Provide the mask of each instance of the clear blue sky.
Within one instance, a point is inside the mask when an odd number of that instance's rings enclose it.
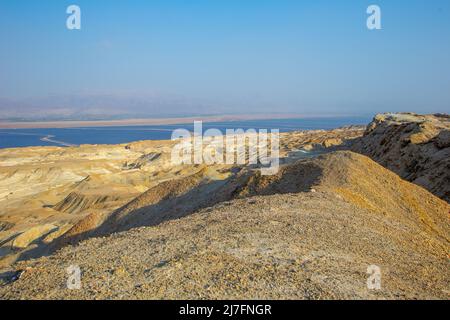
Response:
[[[272,111],[328,113],[333,112],[365,114],[386,111],[450,112],[450,0],[371,0],[307,0],[145,0],[110,1],[102,0],[0,0],[0,98],[17,99],[73,94],[119,93],[139,96],[157,92],[220,107],[224,112],[237,110],[245,112]],[[80,5],[82,12],[82,31],[66,30],[66,7],[71,4]],[[366,10],[369,4],[378,4],[382,11],[382,31],[369,31],[366,27]]]

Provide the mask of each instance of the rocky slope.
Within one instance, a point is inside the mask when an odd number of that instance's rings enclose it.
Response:
[[[142,226],[156,225],[167,220],[178,219],[201,209],[231,200],[259,195],[270,195],[325,190],[339,195],[363,208],[401,219],[407,217],[423,223],[422,227],[431,230],[438,230],[440,234],[445,234],[443,226],[447,227],[447,214],[432,218],[433,212],[429,213],[430,208],[423,207],[413,193],[419,193],[421,189],[417,188],[412,189],[410,184],[406,183],[387,170],[380,170],[379,166],[368,158],[345,152],[338,152],[311,159],[305,159],[283,166],[276,175],[268,176],[262,176],[260,171],[242,170],[238,173],[227,178],[214,181],[205,178],[204,169],[193,175],[161,184],[149,190],[125,206],[117,210],[110,215],[104,224],[97,229],[99,235],[105,235]],[[405,211],[403,207],[410,207],[411,211]]]
[[[153,192],[165,192],[164,188],[176,188],[177,180],[192,176],[203,168],[196,166],[173,166],[170,161],[173,141],[142,141],[120,145],[85,145],[78,147],[41,147],[6,149],[0,150],[0,267],[9,265],[18,259],[42,255],[52,249],[48,247],[56,238],[59,245],[85,238],[91,230],[95,229],[117,209],[130,202],[137,203],[146,197],[144,193],[148,190],[154,188]],[[322,130],[285,133],[281,135],[281,156],[286,157],[290,153],[299,149],[316,150],[322,151],[328,147],[362,135],[363,129],[355,127],[326,131]],[[212,166],[203,170],[202,180],[213,182],[217,185],[231,173],[231,166]],[[14,239],[20,236],[22,246],[16,247]],[[184,214],[191,212],[197,206],[186,207]],[[169,199],[176,194],[168,194],[164,196]],[[185,188],[194,187],[189,184]],[[50,225],[50,231],[45,232]],[[163,198],[154,198],[159,201]]]
[[[448,254],[450,235],[448,215],[450,206],[420,187],[405,181],[366,157],[348,152],[338,152],[286,165],[276,177],[263,177],[255,174],[243,180],[234,193],[236,199],[220,203],[179,219],[167,221],[151,227],[142,227],[108,236],[87,240],[74,247],[65,247],[52,256],[19,263],[16,267],[16,281],[0,288],[0,298],[120,299],[201,298],[224,299],[258,298],[262,299],[421,298],[449,299],[449,281]],[[82,270],[82,290],[69,290],[66,286],[67,276],[66,267],[77,264]],[[382,273],[382,290],[373,291],[367,289],[367,269],[370,264],[380,266]],[[146,207],[146,201],[133,205],[131,211]],[[314,178],[305,181],[300,178],[310,172],[315,172]],[[129,210],[124,206],[122,218],[129,216]],[[134,219],[144,218],[138,215]]]
[[[373,121],[368,127],[363,137],[357,140],[352,150],[366,155],[398,174],[403,178],[423,187],[450,203],[450,117],[446,115],[429,115],[425,116],[413,114],[382,114],[376,116]]]
[[[0,266],[9,264],[19,257],[25,249],[39,249],[65,233],[81,220],[92,214],[102,215],[120,207],[150,188],[162,181],[189,174],[170,164],[171,141],[160,142],[144,141],[129,144],[109,146],[99,146],[89,145],[68,148],[50,147],[41,147],[6,149],[0,150],[0,224],[5,227],[0,228]],[[41,232],[46,225],[53,225],[51,236]],[[20,242],[29,245],[16,247],[15,237],[27,238]]]
[[[145,141],[113,146],[87,146],[64,148],[29,148],[0,150],[0,223],[0,268],[0,299],[32,298],[93,299],[154,298],[286,299],[383,298],[450,298],[448,258],[450,235],[449,204],[430,193],[427,189],[448,201],[449,175],[448,116],[421,116],[409,114],[378,115],[367,129],[352,127],[326,131],[289,132],[281,135],[281,168],[276,175],[264,176],[255,167],[216,165],[171,165],[170,158],[173,143]],[[377,291],[367,289],[367,268],[372,264],[382,269],[382,289]],[[82,272],[82,290],[69,290],[66,285],[68,277],[66,267],[78,265]],[[350,149],[370,156],[344,151]]]

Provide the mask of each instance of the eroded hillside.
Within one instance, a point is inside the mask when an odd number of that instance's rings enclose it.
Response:
[[[207,168],[200,166],[175,166],[170,162],[171,153],[174,142],[168,141],[142,141],[123,145],[85,145],[78,147],[39,147],[8,149],[0,150],[0,267],[9,265],[17,259],[21,259],[46,253],[54,247],[56,238],[58,246],[69,241],[85,238],[87,232],[98,227],[115,210],[130,202],[135,203],[140,201],[146,191],[154,188],[163,190],[168,185],[173,185],[176,181],[202,171],[201,181],[215,181],[219,184],[231,174],[232,170],[231,166],[217,165]],[[346,140],[362,135],[362,129],[356,127],[326,131],[308,131],[283,134],[280,141],[282,157],[287,157],[288,153],[293,152],[292,157],[304,157],[304,152],[297,156],[295,152],[301,149],[322,151],[326,148],[341,144]],[[174,195],[167,194],[168,199]]]
[[[44,299],[64,298],[101,299],[157,299],[164,298],[259,299],[434,298],[449,299],[449,280],[448,255],[450,231],[448,217],[449,205],[422,188],[403,180],[366,157],[348,152],[336,152],[310,160],[303,160],[287,165],[275,178],[255,176],[240,182],[238,199],[217,204],[180,219],[167,221],[152,227],[143,227],[85,241],[74,247],[66,247],[52,256],[17,264],[16,269],[21,270],[20,279],[0,289],[0,297]],[[81,290],[66,289],[66,268],[70,265],[78,265],[83,273]],[[382,291],[367,290],[367,269],[368,265],[378,265],[382,271]],[[316,178],[306,182],[296,180],[311,169],[318,171]],[[367,173],[367,177],[360,179],[361,172]]]
[[[450,203],[450,117],[446,115],[421,115],[409,114],[385,114],[377,115],[367,129],[363,137],[356,140],[352,150],[366,155],[407,180],[424,187],[443,199]]]
[[[352,127],[326,131],[291,132],[281,135],[281,167],[275,175],[263,176],[257,167],[242,165],[173,165],[170,160],[173,142],[165,141],[156,142],[146,141],[114,146],[87,146],[64,148],[34,148],[0,150],[0,191],[0,253],[4,268],[0,273],[0,298],[156,299],[167,298],[259,299],[410,298],[448,299],[450,290],[448,260],[450,233],[449,215],[450,205],[433,194],[446,198],[448,191],[448,116],[378,115],[367,129]],[[82,270],[82,290],[67,290],[67,267],[76,265]],[[372,291],[367,288],[367,268],[374,265],[382,270],[382,290]],[[349,149],[366,154],[370,157],[348,151]]]

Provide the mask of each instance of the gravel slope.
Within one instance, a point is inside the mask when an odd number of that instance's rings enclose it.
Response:
[[[65,247],[52,256],[18,263],[15,269],[24,271],[17,280],[0,288],[0,299],[246,299],[445,299],[449,299],[450,273],[448,261],[449,237],[448,204],[418,186],[406,182],[366,157],[345,152],[341,152],[312,160],[323,172],[314,189],[304,192],[256,196],[224,202],[178,220],[174,220],[151,227],[143,227],[105,237],[86,240],[74,247]],[[82,272],[82,289],[70,290],[65,286],[68,276],[65,269],[71,265],[79,265]],[[381,291],[367,290],[367,269],[370,264],[381,267],[382,276]],[[268,184],[269,190],[275,190],[285,182],[281,177],[273,178],[276,184]],[[394,195],[389,186],[399,191]],[[364,179],[358,172],[365,172]],[[292,174],[292,168],[284,171]]]

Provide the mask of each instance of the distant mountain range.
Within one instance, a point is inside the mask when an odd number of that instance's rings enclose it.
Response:
[[[94,95],[79,95],[51,96],[39,98],[20,99],[16,100],[0,98],[0,120],[21,121],[88,120],[112,120],[136,118],[186,116],[218,114],[222,108],[207,105],[180,97],[155,94],[144,95],[146,96],[100,94]]]

